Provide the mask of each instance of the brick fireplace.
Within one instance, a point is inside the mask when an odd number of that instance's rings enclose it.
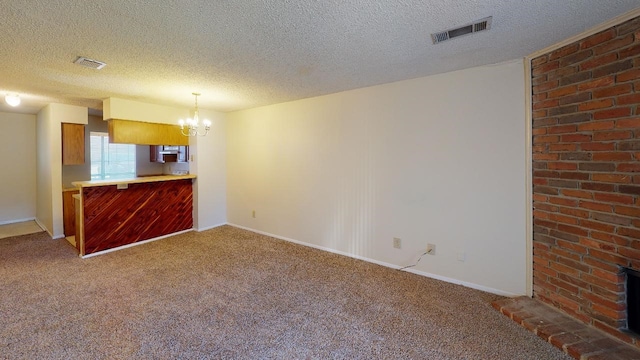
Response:
[[[640,271],[640,18],[635,18],[538,57],[532,60],[533,154],[533,252],[534,297],[563,311],[582,322],[592,325],[630,343],[640,346],[640,335],[628,332],[626,283],[627,269]]]

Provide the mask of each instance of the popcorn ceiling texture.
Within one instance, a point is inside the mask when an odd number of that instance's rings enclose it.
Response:
[[[111,97],[188,107],[193,103],[192,92],[201,91],[200,108],[224,111],[243,109],[516,59],[569,37],[638,6],[637,0],[566,0],[511,1],[493,0],[466,1],[432,0],[373,1],[367,0],[332,1],[138,1],[116,0],[91,2],[67,0],[0,1],[3,14],[0,24],[0,92],[14,92],[22,94],[24,104],[35,109],[52,101],[101,109],[103,99]],[[430,34],[467,23],[493,15],[492,30],[437,45],[431,45]],[[78,55],[106,62],[108,66],[99,71],[72,64]],[[0,110],[22,111],[0,104]]]
[[[493,309],[489,303],[499,296],[286,242],[228,226],[199,233],[192,232],[84,260],[79,258],[65,240],[52,240],[44,233],[0,240],[0,358],[17,359],[417,359],[567,360],[571,358]]]

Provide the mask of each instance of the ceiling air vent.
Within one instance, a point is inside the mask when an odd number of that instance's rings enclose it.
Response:
[[[434,44],[437,44],[447,40],[453,39],[453,38],[473,33],[481,31],[488,30],[491,28],[492,17],[488,17],[463,26],[432,34],[431,35]]]
[[[74,63],[82,66],[99,70],[105,67],[106,63],[99,61],[83,57],[78,57],[74,62]]]

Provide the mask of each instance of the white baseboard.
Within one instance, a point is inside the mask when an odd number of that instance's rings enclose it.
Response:
[[[195,231],[200,232],[208,230],[222,226],[227,225],[227,223],[222,223],[218,224],[201,228],[194,228]]]
[[[32,221],[36,220],[35,217],[30,217],[32,218],[17,219],[13,220],[9,220],[0,222],[0,225],[5,225],[17,223],[23,222]],[[38,224],[39,226],[41,225],[39,224]]]
[[[249,231],[286,241],[332,253],[349,257],[365,261],[386,267],[398,270],[401,266],[396,265],[365,257],[341,251],[326,247],[308,243],[293,239],[273,234],[232,223],[226,223],[228,225]],[[511,297],[520,296],[524,294],[517,294],[481,285],[443,276],[431,273],[420,271],[413,269],[406,269],[405,271],[422,276],[442,281],[459,285],[478,290],[502,296]]]
[[[194,231],[194,229],[189,229],[181,231],[161,236],[154,238],[141,241],[130,244],[125,245],[114,248],[101,251],[85,255],[80,257],[83,259],[105,254],[116,251],[136,246],[163,239],[169,237],[189,232]]]

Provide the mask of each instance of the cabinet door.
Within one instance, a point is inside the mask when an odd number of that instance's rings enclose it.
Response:
[[[159,152],[162,147],[163,146],[151,145],[149,146],[150,152],[150,162],[162,162],[162,158]]]
[[[62,123],[62,165],[77,165],[85,163],[85,130],[84,125],[80,124]]]
[[[80,192],[77,190],[68,190],[63,192],[63,229],[65,237],[76,235],[75,215],[76,217],[74,199],[72,198],[73,194],[77,194]]]

